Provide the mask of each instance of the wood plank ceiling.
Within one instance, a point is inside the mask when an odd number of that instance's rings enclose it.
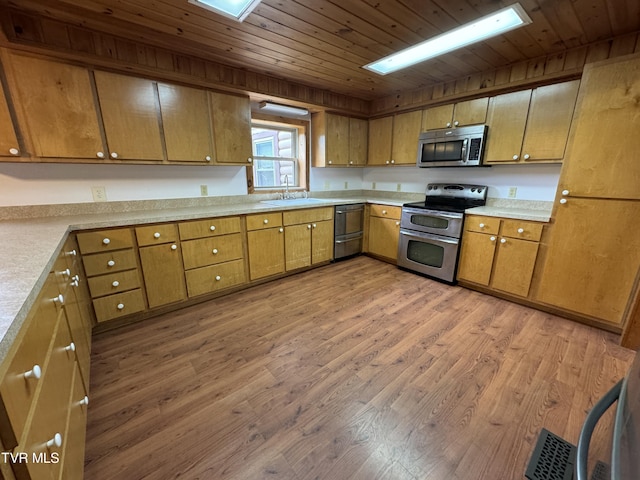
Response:
[[[362,68],[366,64],[408,46],[512,4],[511,0],[264,0],[241,24],[180,0],[0,0],[2,5],[178,52],[366,100],[388,96],[400,91],[421,88],[556,53],[640,30],[640,2],[636,0],[519,0],[533,21],[531,25],[387,76],[379,76]]]

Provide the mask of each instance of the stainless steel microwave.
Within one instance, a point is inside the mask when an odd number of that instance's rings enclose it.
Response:
[[[459,167],[482,166],[487,129],[487,125],[472,125],[463,127],[434,130],[424,132],[419,136],[417,162],[417,167]]]

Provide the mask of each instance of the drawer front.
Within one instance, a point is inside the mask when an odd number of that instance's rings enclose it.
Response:
[[[247,230],[251,231],[254,230],[258,230],[282,226],[282,212],[275,213],[270,213],[251,215],[246,216]]]
[[[145,309],[143,293],[140,289],[130,291],[100,298],[93,300],[93,303],[97,321],[102,322],[142,311]]]
[[[223,236],[193,240],[182,242],[182,251],[185,270],[229,261],[242,258],[243,254],[242,234],[231,234]]]
[[[401,217],[401,207],[385,205],[372,204],[370,207],[370,215],[379,217],[388,218],[399,220]]]
[[[521,221],[519,220],[504,219],[502,222],[502,235],[508,237],[534,241],[540,241],[544,224],[536,222]]]
[[[134,289],[140,287],[140,282],[138,270],[128,270],[126,271],[118,272],[97,277],[88,278],[88,283],[92,298],[95,298],[118,293]]]
[[[226,218],[216,218],[204,220],[183,222],[178,225],[181,240],[187,240],[234,233],[237,233],[241,231],[240,217],[228,217]]]
[[[283,212],[283,221],[284,225],[292,225],[316,222],[333,219],[333,215],[334,207],[321,207],[323,208],[306,209],[286,211]]]
[[[137,241],[139,246],[144,246],[176,242],[178,238],[178,230],[176,224],[163,224],[161,225],[157,225],[138,227],[135,228]]]
[[[29,323],[23,337],[18,336],[19,345],[11,360],[7,371],[0,385],[0,393],[15,436],[13,441],[3,435],[4,448],[11,448],[13,442],[20,439],[23,433],[28,413],[35,396],[36,389],[46,372],[45,364],[47,352],[57,324],[63,316],[62,309],[50,299],[58,295],[57,287],[51,276],[44,287],[34,316],[27,320]],[[42,374],[39,379],[35,372],[39,369]],[[26,372],[30,372],[28,377],[24,377]]]
[[[465,225],[464,230],[470,231],[489,234],[493,234],[497,235],[499,230],[500,224],[500,218],[494,217],[489,217],[472,215],[468,215],[465,219]]]
[[[237,260],[225,263],[199,268],[185,272],[186,276],[188,295],[192,297],[224,289],[233,286],[242,284],[246,282],[245,267],[243,260]]]
[[[87,389],[89,388],[90,358],[90,336],[88,341],[87,333],[90,333],[90,327],[86,324],[86,320],[82,318],[83,312],[74,291],[73,294],[67,296],[64,307],[69,330],[71,334],[71,340],[74,342],[76,355],[81,374]]]
[[[82,254],[95,253],[134,247],[132,232],[131,229],[114,229],[108,230],[90,232],[77,233],[77,240]]]
[[[85,270],[87,276],[92,276],[99,275],[137,268],[137,264],[135,251],[132,249],[104,253],[100,254],[86,255],[82,257]]]

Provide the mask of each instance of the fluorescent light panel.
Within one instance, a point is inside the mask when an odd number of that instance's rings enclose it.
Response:
[[[196,5],[240,22],[242,22],[260,2],[260,0],[188,0],[189,3]]]
[[[377,73],[383,75],[405,68],[471,44],[481,41],[531,23],[532,21],[520,4],[516,3],[508,7],[430,39],[362,67]]]
[[[291,115],[302,116],[306,115],[310,112],[307,109],[303,108],[263,101],[264,102],[260,102],[259,107],[262,111],[270,113],[287,115]]]

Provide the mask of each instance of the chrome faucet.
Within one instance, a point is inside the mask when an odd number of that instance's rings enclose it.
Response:
[[[284,199],[289,199],[290,197],[289,191],[288,188],[289,186],[288,175],[285,175],[285,185]]]

